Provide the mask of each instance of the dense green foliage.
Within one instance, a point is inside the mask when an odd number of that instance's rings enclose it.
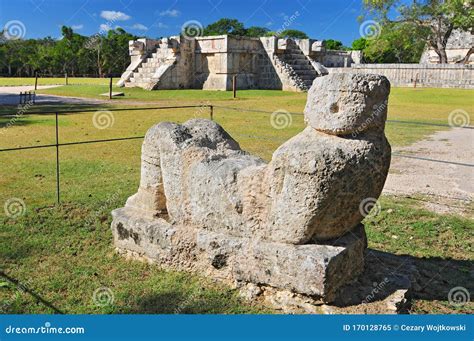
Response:
[[[67,73],[72,76],[80,75],[103,76],[107,74],[121,74],[129,63],[128,46],[128,41],[137,38],[120,28],[110,30],[105,34],[98,34],[88,37],[75,33],[70,27],[62,26],[62,38],[58,40],[48,37],[42,39],[12,40],[0,39],[0,74],[14,76],[32,76],[37,72],[44,75],[57,75]]]
[[[258,26],[253,26],[245,28],[244,24],[236,19],[223,18],[219,20],[206,26],[203,31],[203,36],[229,35],[253,37],[272,36],[284,37],[288,38],[307,39],[308,37],[306,33],[302,31],[293,29],[287,29],[280,31],[270,31],[267,28]]]
[[[457,29],[471,32],[474,28],[474,0],[416,0],[408,2],[397,0],[362,0],[369,15],[376,18],[386,32],[395,33],[391,36],[381,40],[381,47],[376,48],[378,56],[386,54],[390,58],[390,54],[401,48],[403,56],[404,62],[409,62],[413,56],[409,49],[418,50],[421,44],[430,46],[437,53],[440,63],[448,63],[446,51],[447,42],[453,31]],[[467,55],[457,62],[466,62],[474,51],[472,47]]]
[[[333,50],[340,50],[345,49],[342,42],[338,40],[328,39],[329,40],[325,40],[325,45],[326,49]]]
[[[206,36],[227,35],[246,36],[246,30],[243,23],[242,23],[236,19],[223,18],[213,23],[208,25],[204,28],[203,35]]]
[[[352,45],[353,49],[362,50],[365,62],[370,63],[418,63],[425,48],[426,44],[426,38],[428,34],[427,29],[406,22],[400,23],[386,23],[383,27],[379,36],[374,39],[369,39],[361,38],[354,41]]]

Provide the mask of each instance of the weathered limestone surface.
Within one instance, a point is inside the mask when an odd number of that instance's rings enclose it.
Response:
[[[237,142],[214,121],[195,119],[182,124],[161,123],[151,128],[146,135],[142,150],[141,182],[137,194],[129,198],[125,207],[114,211],[112,228],[117,249],[130,251],[169,267],[195,271],[223,280],[260,284],[330,301],[334,300],[338,289],[363,271],[363,253],[366,246],[360,203],[367,198],[376,198],[380,195],[390,164],[390,147],[383,133],[389,84],[385,77],[338,74],[316,79],[309,93],[305,115],[308,127],[277,149],[269,163],[242,151]]]
[[[175,226],[163,219],[153,219],[140,217],[137,213],[124,207],[113,211],[113,219],[114,244],[119,250],[132,252],[166,267],[187,271],[194,271],[232,284],[239,283],[260,283],[277,288],[289,290],[330,301],[335,300],[337,290],[363,269],[363,254],[366,247],[366,236],[362,225],[357,226],[354,231],[328,243],[320,244],[297,245],[259,241],[250,237],[239,238],[216,232],[184,226]]]
[[[305,110],[305,117],[309,125],[315,129],[322,132],[333,135],[348,135],[354,133],[358,133],[372,128],[381,135],[380,132],[384,130],[387,112],[387,96],[390,90],[390,84],[386,78],[375,75],[345,74],[334,74],[329,82],[327,77],[315,80],[311,89],[308,95],[308,99]],[[325,96],[321,96],[324,92]]]

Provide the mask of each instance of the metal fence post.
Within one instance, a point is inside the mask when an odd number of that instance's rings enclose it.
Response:
[[[213,105],[209,105],[210,111],[210,119],[213,120],[214,112],[213,107],[214,109]]]
[[[55,113],[56,122],[55,127],[56,125],[56,188],[57,200],[57,204],[60,204],[60,171],[59,150],[59,135],[58,116],[58,112]]]
[[[113,80],[112,76],[110,76],[109,89],[109,99],[112,99],[112,88]]]

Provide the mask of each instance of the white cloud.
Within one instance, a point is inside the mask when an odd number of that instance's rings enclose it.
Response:
[[[148,27],[142,24],[138,23],[136,24],[135,24],[131,27],[132,29],[141,30],[145,31],[148,30]]]
[[[169,26],[163,23],[159,22],[157,24],[158,29],[159,28],[168,28]]]
[[[274,22],[270,21],[266,23],[265,26],[269,27],[273,25],[273,23]]]
[[[79,30],[83,29],[84,26],[81,24],[77,24],[79,25],[73,25],[70,27],[74,30]]]
[[[102,11],[100,15],[103,18],[110,21],[125,21],[130,19],[131,17],[128,15],[122,12],[116,11]]]
[[[108,31],[112,29],[109,25],[105,24],[101,24],[99,28],[101,32],[102,31]]]
[[[177,17],[182,13],[178,10],[174,9],[172,10],[168,10],[160,12],[159,15],[162,16]]]

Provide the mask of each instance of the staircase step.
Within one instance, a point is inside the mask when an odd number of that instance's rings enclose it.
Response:
[[[308,70],[310,71],[315,69],[309,64],[290,64],[294,70]]]
[[[290,53],[289,54],[285,54],[285,58],[287,59],[302,60],[306,60],[306,56],[304,54],[300,54]]]
[[[285,62],[291,65],[311,65],[309,61],[307,60],[298,60],[290,59],[286,59]]]

